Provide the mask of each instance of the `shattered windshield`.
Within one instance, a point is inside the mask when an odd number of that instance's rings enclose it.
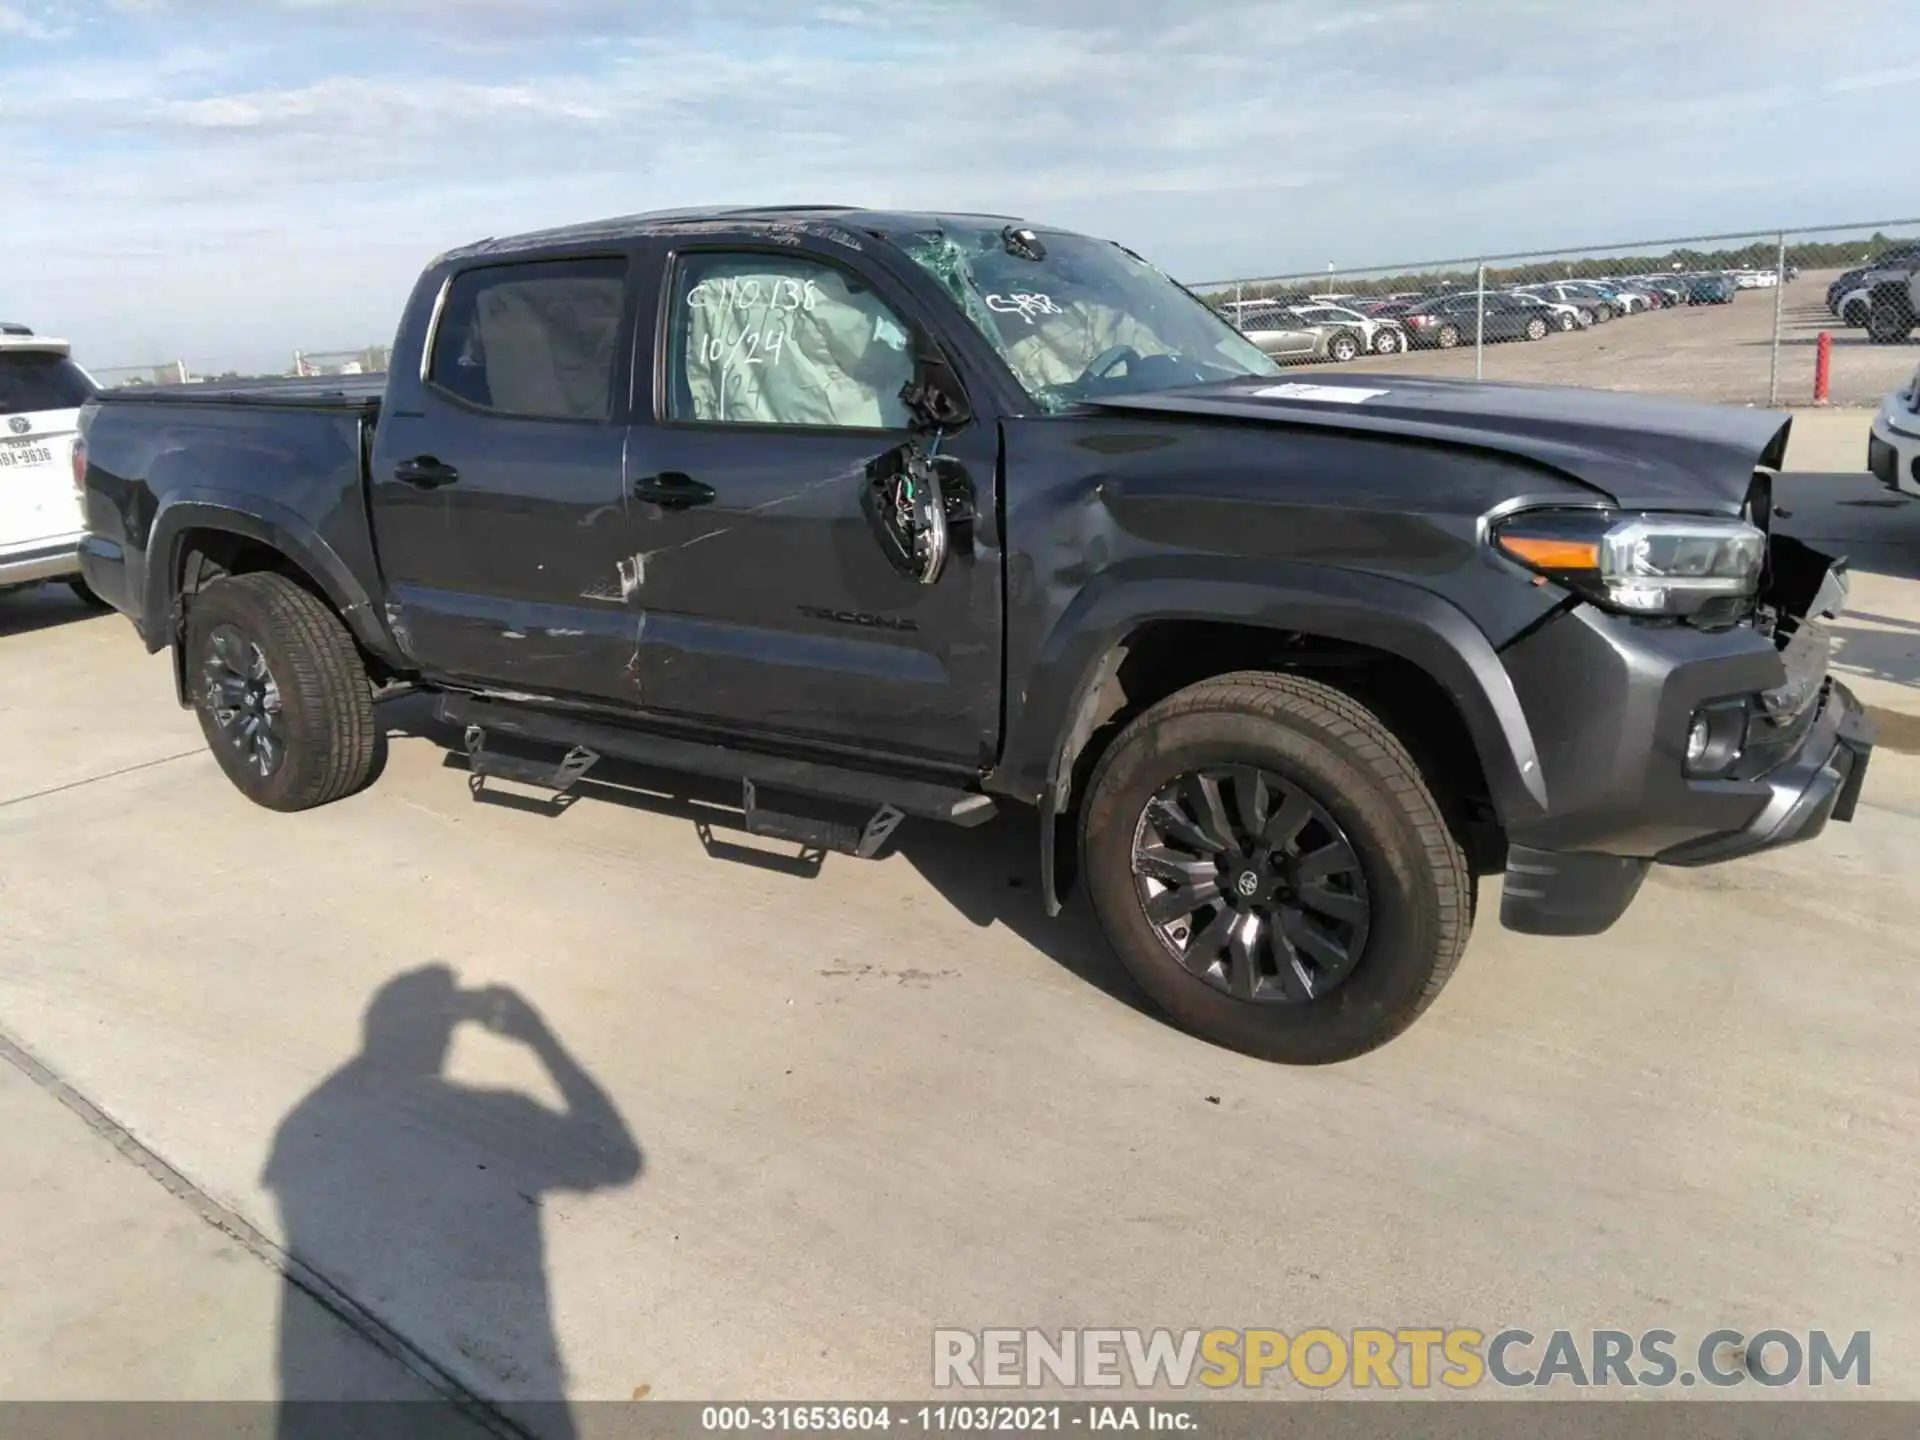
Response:
[[[977,226],[946,226],[898,237],[903,251],[942,285],[1003,358],[1029,396],[1045,410],[1055,413],[1098,398],[1279,372],[1279,367],[1228,323],[1154,267],[1114,244],[1072,234]]]

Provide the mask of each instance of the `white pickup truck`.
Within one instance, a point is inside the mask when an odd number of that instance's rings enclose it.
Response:
[[[80,575],[79,548],[84,523],[72,464],[79,410],[99,387],[72,359],[68,342],[35,335],[22,325],[0,322],[0,592],[49,580],[66,581],[84,601],[98,604]]]

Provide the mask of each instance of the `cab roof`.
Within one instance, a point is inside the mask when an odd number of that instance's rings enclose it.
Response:
[[[644,237],[695,234],[712,230],[794,239],[806,236],[834,240],[858,250],[863,236],[880,236],[938,228],[948,224],[1031,225],[1018,217],[991,214],[885,211],[852,206],[823,204],[749,207],[702,207],[653,211],[503,237],[490,238],[445,253],[443,261],[544,250],[565,250]]]

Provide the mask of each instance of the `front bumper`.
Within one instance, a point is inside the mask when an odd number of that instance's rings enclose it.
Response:
[[[1767,797],[1758,815],[1736,830],[1702,836],[1648,857],[1541,849],[1519,844],[1510,845],[1501,912],[1503,927],[1522,933],[1549,935],[1592,935],[1605,931],[1626,912],[1653,863],[1699,868],[1814,839],[1831,820],[1852,821],[1874,748],[1871,725],[1856,698],[1842,685],[1829,679],[1818,717],[1791,758],[1763,779]]]
[[[1784,649],[1749,625],[1713,633],[1610,616],[1585,605],[1564,613],[1508,649],[1503,658],[1535,738],[1547,804],[1543,813],[1506,819],[1509,865],[1501,919],[1510,930],[1555,935],[1600,933],[1623,914],[1652,863],[1700,867],[1811,839],[1831,820],[1851,820],[1872,752],[1872,729],[1854,696],[1827,673],[1829,635],[1819,619],[1844,609],[1843,569],[1797,543],[1776,537],[1774,567],[1786,614],[1801,617]],[[1688,776],[1684,746],[1695,713],[1727,704],[1744,716],[1743,746],[1735,763],[1713,778]]]
[[[0,551],[0,589],[12,588],[80,574],[79,536],[72,536],[11,551]]]
[[[1905,396],[1896,394],[1885,399],[1874,421],[1868,441],[1868,469],[1884,487],[1897,493],[1920,498],[1920,415],[1906,408]]]

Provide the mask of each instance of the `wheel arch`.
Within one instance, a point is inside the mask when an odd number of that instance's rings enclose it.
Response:
[[[189,596],[221,576],[266,571],[282,574],[316,596],[338,615],[370,662],[385,669],[397,657],[392,640],[363,585],[328,542],[293,511],[253,496],[244,499],[216,493],[175,495],[156,515],[148,544],[142,608],[149,623],[143,628],[154,648],[172,646],[177,698],[187,704],[183,629]]]
[[[1456,801],[1454,816],[1462,825],[1497,828],[1544,813],[1547,802],[1534,740],[1514,688],[1490,641],[1464,613],[1430,593],[1400,582],[1346,572],[1324,572],[1312,578],[1313,590],[1282,590],[1252,582],[1197,578],[1153,595],[1114,590],[1095,602],[1057,642],[1024,691],[1026,703],[1010,720],[1007,753],[993,787],[1036,803],[1042,813],[1044,898],[1055,911],[1074,874],[1073,827],[1057,823],[1073,813],[1099,755],[1128,720],[1167,695],[1217,675],[1253,669],[1292,671],[1324,679],[1367,703],[1413,750],[1436,787]],[[1496,865],[1500,846],[1474,844],[1482,866]]]

